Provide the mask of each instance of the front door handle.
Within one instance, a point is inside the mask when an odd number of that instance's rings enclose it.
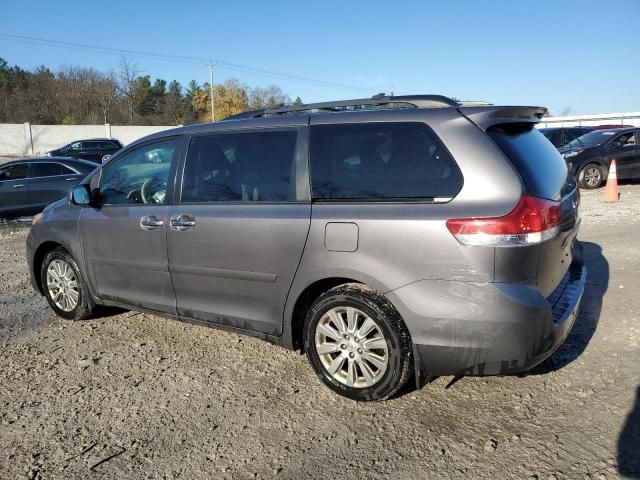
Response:
[[[14,187],[12,188],[20,188],[25,187],[25,184],[17,184],[12,186]]]
[[[164,225],[164,221],[160,219],[153,215],[143,216],[140,221],[140,225],[143,230],[153,230]]]
[[[189,215],[184,214],[180,214],[171,218],[170,225],[173,230],[180,231],[184,231],[194,227],[196,223],[195,218]]]
[[[66,178],[65,181],[68,181],[66,182],[77,180],[77,178],[76,177],[72,177],[70,178]]]

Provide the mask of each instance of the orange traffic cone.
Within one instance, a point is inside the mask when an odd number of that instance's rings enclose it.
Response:
[[[617,202],[619,199],[618,187],[617,182],[616,164],[616,160],[612,159],[610,166],[608,176],[604,193],[604,202]]]

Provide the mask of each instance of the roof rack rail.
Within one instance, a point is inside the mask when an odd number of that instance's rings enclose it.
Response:
[[[296,105],[281,106],[274,108],[251,110],[226,117],[224,120],[230,120],[250,118],[258,118],[267,116],[305,112],[312,111],[341,111],[352,109],[393,105],[406,105],[416,108],[455,107],[459,106],[458,102],[448,97],[440,95],[423,95],[389,96],[382,93],[367,99],[359,99],[338,101]]]

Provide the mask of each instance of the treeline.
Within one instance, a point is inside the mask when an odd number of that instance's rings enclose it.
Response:
[[[152,81],[150,75],[141,75],[132,63],[123,59],[117,72],[106,74],[90,68],[66,67],[55,72],[43,66],[31,71],[16,66],[10,67],[4,58],[0,58],[0,123],[69,124],[94,124],[107,123],[123,125],[175,125],[211,121],[210,87],[208,83],[200,84],[193,80],[185,87],[175,80],[169,82],[159,78]],[[273,107],[283,104],[303,103],[298,96],[294,101],[277,86],[273,85],[265,88],[250,87],[236,79],[232,79],[214,85],[215,120],[247,109]]]

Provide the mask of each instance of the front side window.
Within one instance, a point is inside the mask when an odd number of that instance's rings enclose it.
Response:
[[[612,141],[612,147],[617,148],[621,148],[635,146],[637,142],[636,141],[636,136],[634,132],[626,132],[618,137]]]
[[[29,164],[19,164],[17,165],[0,168],[0,181],[20,180],[28,177],[29,171]]]
[[[424,124],[415,122],[408,123],[383,123],[320,125],[311,127],[311,149],[310,154],[312,193],[314,199],[328,200],[349,199],[381,200],[390,199],[419,199],[448,198],[455,196],[461,190],[463,179],[456,163],[432,130]]]
[[[222,202],[276,202],[293,201],[295,197],[295,185],[293,173],[297,134],[296,130],[255,132],[217,134],[193,137],[189,146],[183,177],[181,201],[191,203]]]
[[[83,149],[83,145],[82,142],[76,142],[64,149],[66,150],[68,149],[78,151]]]
[[[142,146],[124,155],[108,165],[102,172],[99,189],[100,193],[100,200],[102,204],[163,204],[167,203],[166,192],[170,169],[175,156],[177,145],[177,139]]]

